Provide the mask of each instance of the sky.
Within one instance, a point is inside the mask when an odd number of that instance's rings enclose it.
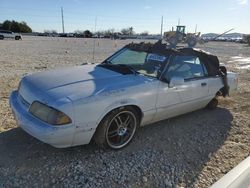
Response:
[[[163,15],[163,30],[167,31],[176,26],[179,19],[181,25],[186,25],[187,32],[194,32],[197,23],[197,31],[204,33],[221,33],[234,27],[234,32],[250,33],[250,0],[177,0],[173,1],[167,0],[105,0],[28,0],[0,0],[0,22],[7,20],[25,21],[34,31],[39,32],[46,30],[55,30],[62,33],[61,12],[61,7],[63,7],[65,28],[65,32],[73,32],[77,30],[84,30],[88,29],[92,31],[104,30],[112,28],[119,32],[122,28],[133,27],[136,33],[147,31],[152,34],[159,34],[161,26],[161,18]]]

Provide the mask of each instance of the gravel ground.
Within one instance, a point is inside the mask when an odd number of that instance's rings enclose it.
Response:
[[[226,99],[220,99],[218,109],[211,111],[204,109],[150,125],[139,129],[135,138],[129,146],[120,151],[104,151],[98,148],[94,144],[64,149],[56,149],[33,138],[17,127],[8,104],[8,98],[11,91],[17,88],[19,81],[24,74],[65,66],[77,65],[87,62],[93,62],[93,39],[74,39],[35,37],[26,37],[21,41],[4,40],[0,42],[0,150],[0,187],[208,187],[220,178],[250,154],[250,73],[249,66],[250,48],[244,45],[232,43],[212,42],[199,47],[219,56],[220,61],[228,66],[230,70],[239,72],[239,91]],[[131,42],[130,40],[114,40],[96,40],[96,46],[94,62],[99,62],[126,43]]]

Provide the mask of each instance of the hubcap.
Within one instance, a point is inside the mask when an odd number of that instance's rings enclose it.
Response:
[[[126,133],[127,129],[126,127],[120,127],[118,130],[118,135],[121,136],[122,136]]]
[[[134,134],[136,129],[137,123],[135,115],[130,111],[122,111],[113,117],[109,123],[108,128],[106,134],[106,139],[108,144],[111,148],[118,149],[123,147],[128,144],[133,137]]]

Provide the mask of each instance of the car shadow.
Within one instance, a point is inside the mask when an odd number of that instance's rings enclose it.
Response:
[[[120,165],[113,167],[115,172],[124,173],[122,167],[127,168],[128,165],[131,170],[135,168],[145,176],[150,173],[159,174],[160,180],[164,184],[164,178],[172,178],[171,173],[176,177],[172,180],[176,185],[183,181],[187,187],[192,187],[197,180],[198,176],[210,158],[224,143],[232,126],[233,117],[229,110],[222,108],[218,108],[212,111],[203,109],[171,119],[162,121],[139,129],[135,138],[130,145],[123,149],[118,151],[104,151],[93,144],[63,149],[57,149],[41,142],[27,134],[19,128],[16,128],[0,133],[0,169],[5,169],[4,173],[0,171],[0,180],[7,185],[11,185],[9,178],[10,175],[20,177],[26,176],[27,173],[38,174],[43,173],[48,176],[52,176],[57,179],[61,177],[72,178],[74,176],[67,176],[68,170],[74,174],[80,171],[74,170],[79,164],[85,166],[80,172],[86,177],[95,175],[100,173],[105,169],[110,169],[109,163]],[[141,175],[130,173],[126,175],[126,184],[133,185],[134,181],[141,179]],[[147,183],[149,187],[154,185],[155,176],[149,176]],[[108,179],[112,176],[111,171],[107,170],[106,174],[101,174],[103,179]],[[52,185],[52,180],[48,178],[48,185]],[[53,169],[59,169],[54,172]],[[131,161],[132,165],[127,161]]]

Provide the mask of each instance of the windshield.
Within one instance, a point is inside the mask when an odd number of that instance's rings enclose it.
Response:
[[[165,56],[145,52],[137,51],[132,50],[125,48],[109,58],[106,62],[109,64],[116,65],[127,65],[127,66],[132,68],[137,72],[144,75],[152,77],[158,77],[161,69],[165,64],[168,58]]]

